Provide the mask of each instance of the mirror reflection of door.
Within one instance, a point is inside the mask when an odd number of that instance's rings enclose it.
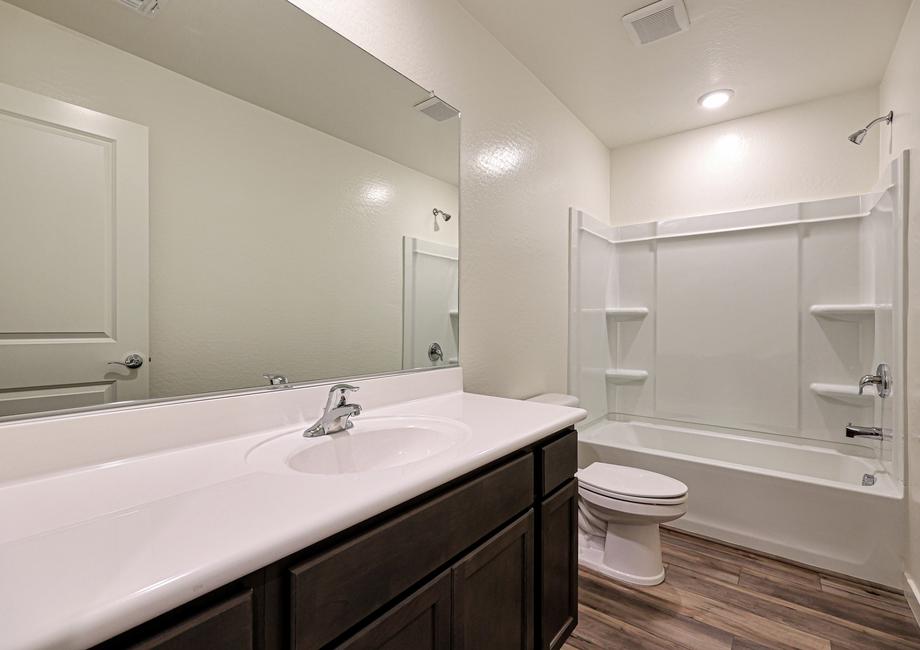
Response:
[[[146,361],[148,337],[148,165],[146,127],[0,83],[0,245],[0,416],[94,405],[123,400],[143,399],[148,396],[148,366],[132,369],[109,362],[123,362],[129,354],[138,354]]]

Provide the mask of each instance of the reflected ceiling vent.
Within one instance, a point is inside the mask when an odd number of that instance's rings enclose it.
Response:
[[[145,15],[153,15],[166,0],[118,0],[123,4]]]
[[[660,40],[689,29],[690,23],[684,0],[661,0],[621,17],[625,27],[635,45],[645,45]]]
[[[429,98],[415,105],[415,108],[426,115],[439,122],[442,122],[457,116],[460,112],[442,100],[432,93]]]

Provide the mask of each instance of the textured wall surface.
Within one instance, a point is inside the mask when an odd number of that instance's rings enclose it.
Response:
[[[894,120],[891,126],[883,128],[880,149],[880,164],[885,165],[891,157],[906,149],[911,149],[910,200],[907,240],[908,269],[907,278],[908,308],[906,333],[907,367],[907,473],[909,537],[908,542],[907,572],[915,582],[920,578],[920,4],[915,0],[910,9],[880,88],[879,114],[894,110]]]
[[[574,205],[606,221],[609,203],[609,150],[577,120],[541,83],[454,0],[293,0],[295,4],[462,110],[461,175],[460,355],[466,390],[518,398],[546,391],[566,390],[567,308],[567,209]]]
[[[278,372],[300,380],[398,370],[402,364],[402,236],[409,235],[456,245],[456,219],[433,231],[431,208],[435,205],[453,214],[458,204],[456,187],[63,28],[0,1],[0,81],[148,126],[150,142],[150,374],[151,398],[261,385],[263,372]]]
[[[877,89],[868,89],[757,114],[613,150],[611,154],[611,222],[623,224],[728,211],[853,194],[871,190],[877,178],[877,131],[870,134],[860,148],[847,141],[847,136],[877,116]]]

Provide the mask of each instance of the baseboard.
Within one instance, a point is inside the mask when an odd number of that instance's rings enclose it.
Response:
[[[905,572],[904,577],[905,585],[904,590],[904,594],[916,622],[920,627],[920,591],[917,584],[909,573]]]

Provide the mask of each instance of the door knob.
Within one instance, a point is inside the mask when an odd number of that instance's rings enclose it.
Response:
[[[144,362],[143,356],[133,353],[125,357],[124,361],[111,361],[106,365],[120,365],[130,369],[135,369],[140,368]]]

